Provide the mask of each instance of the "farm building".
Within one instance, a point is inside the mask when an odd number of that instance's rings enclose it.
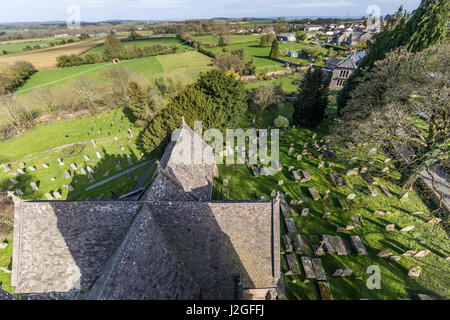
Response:
[[[281,42],[295,42],[296,40],[296,35],[292,34],[285,33],[277,36],[277,40]]]

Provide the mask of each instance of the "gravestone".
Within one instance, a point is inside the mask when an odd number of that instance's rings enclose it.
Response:
[[[428,255],[429,253],[430,255],[430,250],[421,250],[415,254],[414,257],[424,257]]]
[[[19,182],[14,178],[10,178],[9,180],[14,184],[18,184]]]
[[[315,279],[316,277],[316,275],[314,271],[312,263],[311,258],[306,256],[302,256],[301,259],[304,271],[305,271],[306,278],[311,279]]]
[[[389,260],[396,261],[396,262],[400,261],[401,257],[399,256],[391,255],[389,258]]]
[[[414,229],[416,227],[411,225],[410,225],[408,226],[407,226],[399,231],[403,232],[408,232]]]
[[[297,161],[301,161],[303,157],[303,155],[299,154],[297,157]]]
[[[407,250],[406,252],[401,255],[408,257],[409,257],[413,256],[417,254],[417,251],[413,250]]]
[[[346,200],[347,199],[338,199],[338,201],[341,207],[344,211],[348,211],[349,210],[349,206]]]
[[[288,275],[296,275],[300,274],[300,269],[295,254],[287,254],[286,257],[289,269]]]
[[[302,211],[302,212],[301,216],[304,217],[308,216],[309,214],[309,210],[311,209],[307,208],[304,208]]]
[[[374,215],[384,215],[387,213],[381,210],[376,210],[375,212],[374,210]]]
[[[294,240],[295,250],[297,253],[302,254],[306,253],[306,251],[304,243],[300,235],[299,234],[295,234],[293,238]]]
[[[311,180],[311,176],[309,172],[310,171],[304,170],[302,170],[302,174],[304,178],[300,181],[303,183],[307,182]]]
[[[429,224],[436,225],[434,224],[439,224],[442,220],[443,219],[439,218],[436,217],[432,219],[427,222]]]
[[[88,179],[89,179],[91,183],[95,181],[95,180],[90,172],[88,175]]]
[[[351,251],[349,246],[345,240],[338,236],[332,236],[330,239],[332,245],[334,249],[337,253],[339,255],[347,255],[351,254]]]
[[[64,163],[59,157],[57,160],[60,166],[63,166],[64,164]]]
[[[285,183],[284,182],[283,180],[278,180],[278,185],[281,186]]]
[[[308,188],[310,194],[314,201],[317,201],[321,199],[321,197],[318,191],[314,188]]]
[[[86,175],[86,170],[83,168],[81,168],[80,171],[80,173],[84,175],[85,173]]]
[[[389,190],[385,185],[380,185],[380,187],[384,194],[389,197],[392,197],[392,195]]]
[[[298,232],[294,222],[292,218],[285,218],[285,221],[287,229],[289,233],[296,233]]]
[[[271,195],[272,198],[275,198],[277,195],[277,191],[276,190],[272,190]],[[228,184],[228,179],[227,182]]]
[[[103,157],[101,155],[97,150],[96,155],[98,159],[100,159]]]
[[[355,226],[355,227],[360,228],[364,227],[363,226],[361,221],[359,217],[354,214],[352,214],[352,220]]]
[[[21,169],[20,168],[17,170],[18,174],[24,175],[26,173]]]
[[[31,171],[36,171],[36,168],[34,166],[30,166],[27,168]]]
[[[57,179],[54,177],[50,178],[51,181],[53,182]]]
[[[24,163],[20,163],[19,166],[19,168],[24,169],[25,168],[25,164]]]
[[[327,279],[326,274],[324,269],[320,258],[312,258],[311,261],[314,269],[315,275],[317,280],[324,281],[328,280]]]
[[[85,155],[84,156],[84,160],[86,161],[90,161],[90,160],[89,156]]]
[[[89,174],[93,174],[94,173],[93,169],[89,166],[88,165],[86,169]]]
[[[344,271],[344,269],[338,269],[333,273],[333,277],[342,277],[342,275]]]
[[[329,168],[334,168],[335,166],[335,164],[333,163],[329,163],[328,167],[329,165]]]
[[[371,195],[369,196],[374,197],[378,196],[378,190],[372,185],[368,185],[366,189],[366,194]]]
[[[368,171],[368,167],[364,165],[363,165],[360,170],[360,173],[363,174],[367,172]]]
[[[335,254],[337,253],[333,246],[331,236],[329,235],[324,235],[323,234],[322,239],[323,244],[324,242],[325,248],[328,254]]]
[[[297,210],[293,207],[291,207],[291,213],[293,217],[297,217],[298,215],[298,214]]]
[[[324,167],[325,163],[324,161],[320,161],[318,165],[319,170],[320,169]]]
[[[393,253],[387,250],[382,250],[376,255],[379,257],[383,258],[387,258],[393,255]]]
[[[42,167],[46,169],[49,168],[49,165],[45,163],[41,165],[43,166]]]
[[[134,164],[133,163],[130,155],[127,155],[126,157],[128,165],[130,166]]]
[[[355,227],[351,225],[347,225],[349,226],[346,226],[345,231],[353,231]]]
[[[353,270],[350,268],[345,268],[345,270],[344,268],[341,276],[344,277],[349,277],[353,274]]]
[[[78,169],[76,165],[77,164],[72,163],[71,162],[70,167],[75,171]]]
[[[291,239],[286,235],[284,235],[283,234],[282,239],[286,252],[291,252],[293,251],[293,247]]]
[[[55,199],[53,197],[50,193],[46,193],[45,195],[46,199],[50,201]]]
[[[356,198],[356,194],[352,193],[348,195],[347,198],[348,200],[352,200]]]
[[[283,194],[280,194],[280,208],[282,213],[284,217],[286,217],[290,216],[290,212],[289,207],[287,204],[287,203]]]
[[[301,179],[299,174],[298,171],[292,171],[293,176],[293,180],[297,182],[301,180],[299,179]]]
[[[389,225],[385,225],[387,226],[385,227],[387,231],[394,231],[395,229],[395,224],[387,224]]]
[[[62,198],[61,194],[57,191],[55,191],[54,190],[53,195],[56,199],[58,199]]]
[[[341,233],[346,231],[346,228],[340,227],[338,227],[336,232]]]
[[[257,167],[251,167],[252,172],[254,176],[259,176],[259,171]]]
[[[19,195],[20,196],[24,195],[23,191],[19,189],[15,189],[15,193]]]
[[[341,176],[337,174],[330,173],[330,179],[335,186],[335,187],[339,188],[343,188],[347,187],[347,185],[344,178]]]
[[[416,211],[418,212],[413,212],[412,215],[420,215],[425,213],[422,211]]]
[[[351,241],[354,247],[358,253],[358,255],[368,255],[367,249],[366,249],[359,236],[351,236]]]
[[[410,267],[408,274],[408,276],[413,277],[419,277],[422,271],[422,268],[419,266],[415,266],[411,268]]]
[[[331,213],[328,212],[326,213],[322,216],[322,219],[329,219],[331,217]]]
[[[407,200],[409,197],[409,192],[405,192],[407,193],[403,194],[400,200],[403,201]]]
[[[97,148],[97,146],[94,140],[91,140],[92,143],[94,148]]]
[[[70,171],[65,170],[64,173],[64,175],[66,179],[70,179],[71,177],[70,173],[68,172]]]
[[[31,182],[30,185],[33,191],[38,191],[39,189],[36,184],[37,183]]]
[[[348,176],[354,176],[359,174],[359,168],[354,168],[350,170],[345,174]]]
[[[295,168],[294,166],[289,166],[288,169],[289,172],[293,171]]]
[[[324,300],[333,300],[333,298],[330,287],[329,283],[324,281],[318,281],[319,293],[320,291],[321,299]]]
[[[70,184],[67,185],[69,192],[75,191],[74,190],[74,189],[72,185]]]

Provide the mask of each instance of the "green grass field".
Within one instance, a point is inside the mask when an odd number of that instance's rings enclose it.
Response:
[[[315,243],[322,234],[341,236],[349,242],[351,234],[360,236],[368,251],[368,256],[359,256],[354,254],[347,256],[327,255],[321,257],[334,299],[418,299],[417,294],[422,293],[448,298],[450,294],[449,262],[444,259],[450,254],[450,243],[447,232],[439,225],[434,226],[426,223],[432,217],[428,208],[422,201],[417,192],[410,192],[408,200],[403,201],[399,199],[405,191],[395,183],[398,176],[393,167],[390,174],[381,174],[385,157],[379,154],[375,156],[376,165],[370,169],[377,182],[388,187],[394,197],[387,197],[377,186],[379,195],[375,198],[368,195],[363,191],[368,184],[361,176],[346,177],[347,170],[358,166],[359,161],[352,165],[341,162],[334,158],[323,158],[326,164],[324,168],[318,169],[317,153],[311,147],[313,132],[318,132],[317,140],[324,139],[327,133],[328,120],[324,120],[319,131],[304,129],[291,129],[282,134],[280,146],[280,160],[283,166],[283,170],[273,176],[262,176],[254,177],[250,169],[243,165],[219,165],[220,177],[215,180],[213,197],[217,200],[222,199],[222,179],[229,179],[229,200],[256,200],[262,195],[269,200],[272,190],[290,194],[286,198],[288,205],[292,199],[301,200],[303,195],[307,197],[307,202],[295,208],[300,214],[303,208],[311,208],[308,217],[297,216],[293,218],[300,235],[305,235],[310,243]],[[283,275],[289,299],[320,299],[316,279],[304,284],[305,274],[301,265],[300,256],[297,255],[302,275],[294,276]],[[366,273],[367,268],[373,265],[379,266],[381,273],[381,289],[369,290],[365,284],[370,274]],[[309,170],[313,180],[304,183],[295,183],[292,179],[292,175],[288,170],[289,165],[297,169]],[[288,105],[284,111],[266,113],[255,126],[260,128],[267,127],[279,113],[288,116],[292,113],[292,106]],[[364,227],[342,233],[337,233],[337,228],[353,224],[351,214],[356,214],[361,220]],[[343,175],[349,188],[335,188],[328,176],[331,172]],[[326,201],[315,201],[309,196],[308,187],[315,187],[323,197],[327,190],[332,191]],[[401,255],[408,250],[424,250],[430,250],[430,254],[423,258],[405,257]],[[352,208],[348,211],[342,210],[337,200],[346,198],[349,193],[356,193],[356,198],[349,202]],[[333,273],[340,268],[353,268],[355,275],[349,278],[333,277]],[[401,257],[398,262],[377,257],[380,250],[388,250]],[[315,157],[303,157],[302,161],[296,161],[297,154],[302,153],[303,143],[309,143],[308,149]],[[408,269],[413,266],[421,266],[423,270],[419,278],[408,277]],[[374,210],[392,211],[384,216],[374,216]],[[399,232],[409,224],[416,227],[410,232]],[[387,231],[385,226],[391,223],[396,225],[396,231]],[[249,126],[253,114],[249,112],[249,119],[244,120],[243,127]],[[291,143],[295,146],[293,155],[288,157],[288,150]],[[285,224],[281,216],[281,235],[286,233]],[[282,255],[282,270],[288,270],[284,255]],[[321,219],[325,212],[331,212],[330,220]],[[423,211],[423,215],[413,216],[412,212]],[[336,163],[336,167],[332,168],[327,167],[330,162]],[[279,180],[285,181],[282,186],[277,185]],[[356,276],[363,278],[358,280]]]
[[[246,84],[246,88],[248,89],[252,89],[258,87],[263,86],[267,84],[281,85],[282,90],[286,93],[292,93],[297,91],[298,90],[298,86],[294,85],[292,82],[294,76],[289,76],[283,78],[272,80],[265,80],[250,82]]]
[[[260,36],[258,35],[232,35],[231,38],[230,45],[238,43],[251,42],[255,41],[259,42]],[[207,47],[211,44],[216,45],[218,45],[219,37],[215,36],[197,36],[193,39],[200,41],[203,45],[203,46]]]
[[[51,43],[56,43],[54,44],[60,43],[62,39],[51,38],[48,38],[40,40],[20,41],[12,41],[0,42],[0,54],[2,54],[4,50],[8,53],[11,53],[22,52],[25,47],[28,46],[32,47],[36,45],[48,45]],[[73,39],[78,41],[78,38]]]
[[[178,52],[181,53],[192,50],[194,50],[187,45],[183,45],[181,41],[177,38],[173,37],[174,38],[151,39],[144,40],[128,41],[122,41],[124,46],[135,46],[138,48],[142,48],[148,46],[154,45],[159,43],[167,45],[171,47],[178,45]],[[104,45],[100,45],[91,49],[82,55],[83,56],[89,53],[102,53],[104,49]]]
[[[160,75],[177,77],[180,80],[190,81],[197,76],[200,71],[207,70],[211,63],[211,59],[195,51],[185,51],[187,52],[158,56],[154,56],[137,59],[122,61],[120,65],[136,73],[145,77],[159,76]],[[105,69],[114,67],[115,65],[111,63],[99,63],[101,64],[86,65],[40,71],[32,75],[18,90],[18,94],[23,94],[35,88],[44,86],[49,88],[69,85],[71,81],[75,80],[81,76],[85,76],[99,83],[101,80],[100,75]]]

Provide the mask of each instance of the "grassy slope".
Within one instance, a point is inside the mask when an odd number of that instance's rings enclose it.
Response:
[[[197,75],[199,71],[208,69],[208,65],[211,63],[211,59],[195,51],[187,51],[183,53],[172,54],[160,56],[154,56],[137,59],[122,61],[120,65],[133,71],[138,74],[147,77],[164,74],[169,76],[172,72],[179,80],[184,80],[185,77],[190,80]],[[110,68],[115,65],[111,63],[99,63],[101,64],[87,65],[41,71],[33,75],[27,80],[23,86],[19,88],[18,93],[25,93],[34,88],[44,85],[48,88],[68,85],[72,81],[82,76],[88,77],[100,83],[100,75],[106,68]]]
[[[239,43],[253,41],[259,41],[260,36],[258,35],[232,35],[230,44],[234,44]],[[218,45],[219,37],[213,36],[196,36],[195,39],[199,41],[206,47],[210,44]]]
[[[62,39],[50,38],[46,38],[42,39],[33,40],[25,41],[22,40],[18,41],[12,41],[0,42],[0,55],[4,50],[10,53],[14,53],[23,51],[24,48],[28,45],[32,47],[36,45],[42,45],[47,44],[48,46],[51,42],[55,43],[59,43],[63,40]],[[79,40],[75,38],[74,40]]]
[[[313,131],[306,129],[289,129],[280,140],[286,139],[285,143],[280,144],[280,158],[284,169],[275,176],[255,177],[245,165],[219,166],[220,178],[216,179],[214,197],[220,200],[221,180],[230,176],[229,193],[231,200],[255,200],[263,193],[268,200],[273,189],[284,193],[291,192],[286,198],[289,204],[291,199],[300,199],[303,193],[308,199],[307,203],[297,207],[299,212],[306,207],[311,209],[309,216],[294,218],[299,234],[320,236],[323,234],[338,235],[350,240],[350,235],[360,235],[369,252],[368,257],[355,255],[345,256],[328,255],[321,258],[335,299],[417,299],[416,293],[426,293],[450,298],[449,263],[443,259],[449,254],[450,246],[447,233],[439,226],[433,226],[426,223],[431,217],[430,212],[415,192],[411,193],[408,200],[400,202],[399,197],[404,191],[392,182],[396,174],[378,179],[389,188],[394,197],[388,198],[379,190],[379,195],[374,198],[364,194],[363,189],[367,184],[360,176],[346,177],[349,188],[337,189],[331,183],[328,177],[329,172],[338,172],[345,175],[347,168],[357,166],[338,163],[336,159],[324,159],[327,167],[320,169],[316,168],[320,160],[313,158],[305,158],[299,162],[295,159],[306,141],[311,146]],[[305,284],[304,272],[299,276],[284,276],[289,299],[320,299],[316,281]],[[424,258],[402,257],[399,262],[383,259],[376,256],[381,249],[387,249],[399,255],[410,249],[418,250],[429,249],[432,253]],[[378,265],[381,270],[381,290],[369,290],[365,284],[369,276],[365,271],[369,265]],[[296,183],[291,180],[292,175],[288,171],[288,166],[293,166],[297,169],[307,169],[314,179],[306,183]],[[362,221],[364,227],[351,232],[337,233],[336,228],[352,225],[351,213],[358,215]],[[309,195],[307,187],[315,187],[323,196],[326,190],[332,190],[325,209],[323,201],[313,201]],[[352,268],[356,274],[364,279],[331,277],[335,270],[344,267]],[[354,192],[357,196],[350,211],[343,211],[337,202],[337,198],[343,198]],[[267,127],[279,113],[267,112],[256,127]],[[416,265],[421,266],[425,269],[419,279],[407,276],[409,268]],[[323,121],[317,140],[323,139],[326,134],[327,121]],[[404,234],[398,230],[408,225],[414,225],[416,229]],[[394,212],[383,216],[373,216],[375,209]],[[390,223],[397,224],[396,231],[386,231],[385,226]],[[287,155],[290,143],[294,143],[296,152],[291,156]],[[332,216],[328,221],[320,218],[326,212],[331,212]],[[250,125],[253,114],[249,112],[249,119],[243,122],[244,127]],[[376,160],[379,165],[383,164],[384,156],[377,155]],[[423,216],[412,216],[411,212],[424,211]],[[330,169],[327,164],[332,161],[336,164],[336,168]],[[283,112],[285,116],[293,111],[291,106]],[[282,234],[286,232],[284,222],[281,220]],[[287,265],[283,255],[282,264],[286,271]],[[281,179],[285,180],[282,187],[276,183]],[[375,172],[374,176],[381,176],[380,172]],[[292,283],[293,278],[297,280],[296,284]]]

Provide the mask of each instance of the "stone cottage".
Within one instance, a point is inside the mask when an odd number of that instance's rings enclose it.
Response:
[[[351,54],[346,58],[341,60],[341,61],[334,65],[332,70],[333,72],[329,87],[332,90],[341,90],[344,86],[346,81],[357,68],[357,63],[360,59],[353,54]],[[334,62],[337,60],[335,59],[332,61]]]
[[[168,145],[149,186],[137,201],[24,201],[17,199],[15,204],[12,282],[16,294],[65,294],[78,299],[108,300],[129,299],[275,299],[277,283],[280,277],[279,214],[279,200],[270,201],[211,201],[213,178],[218,174],[212,150],[184,121]],[[201,146],[203,161],[198,162],[186,161],[198,156],[194,151],[194,145]]]

